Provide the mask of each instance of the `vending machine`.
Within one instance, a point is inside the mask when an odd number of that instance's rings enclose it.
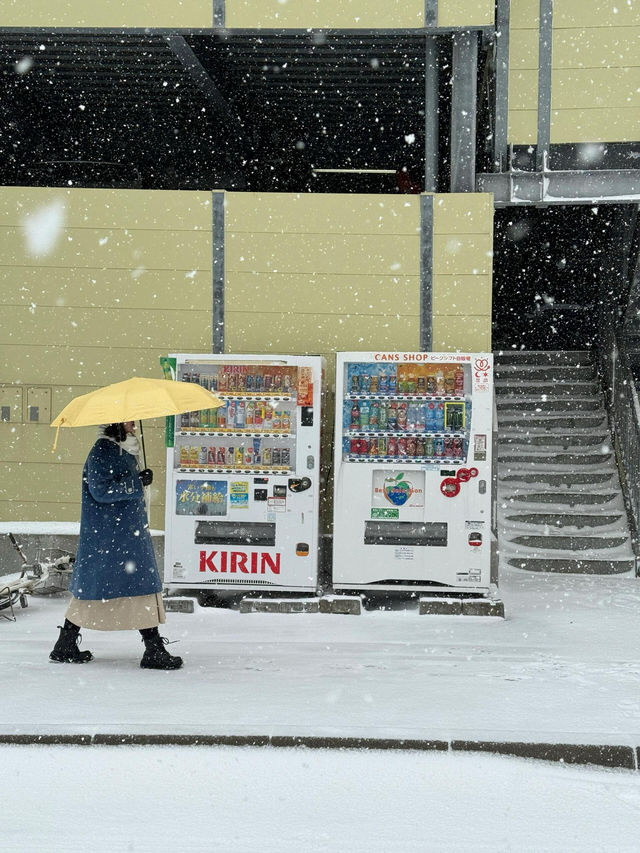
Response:
[[[318,535],[322,361],[321,357],[176,354],[162,360],[179,381],[196,382],[216,393],[225,403],[216,409],[187,413],[168,420],[165,543],[165,584],[169,587],[223,589],[230,593],[245,590],[316,591],[318,567]]]
[[[353,352],[337,354],[336,388],[333,583],[335,590],[387,590],[485,593],[489,590],[491,569],[493,366],[491,353]]]

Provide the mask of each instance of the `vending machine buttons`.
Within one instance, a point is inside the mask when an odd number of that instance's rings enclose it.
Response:
[[[267,501],[268,491],[267,489],[254,489],[254,501]]]
[[[449,477],[441,480],[440,489],[441,493],[446,497],[450,498],[458,495],[460,491],[460,483],[458,479]]]
[[[482,533],[475,531],[468,534],[468,544],[471,546],[478,547],[482,545]]]
[[[307,458],[307,469],[309,470],[313,470],[315,466],[315,462],[314,457],[313,455],[308,455]]]
[[[301,542],[296,544],[296,555],[299,556],[305,557],[309,555],[309,547],[308,543],[303,543]]]
[[[314,419],[313,414],[313,408],[310,406],[302,406],[301,409],[301,426],[313,426]]]

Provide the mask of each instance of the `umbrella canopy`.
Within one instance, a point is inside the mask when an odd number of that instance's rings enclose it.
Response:
[[[216,408],[224,404],[216,395],[197,384],[164,379],[136,377],[101,388],[72,400],[50,424],[55,427],[76,427],[130,421],[179,414],[185,412]]]

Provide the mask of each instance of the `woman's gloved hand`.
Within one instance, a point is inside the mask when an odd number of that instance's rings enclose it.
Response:
[[[147,467],[146,469],[142,470],[139,474],[141,481],[143,487],[150,486],[153,480],[153,471]]]

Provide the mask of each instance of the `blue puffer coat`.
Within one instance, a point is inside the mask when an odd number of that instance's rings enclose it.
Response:
[[[99,438],[90,452],[83,470],[81,523],[77,555],[69,589],[78,600],[97,600],[146,595],[161,592],[162,586],[153,551],[144,502],[143,492],[135,457],[107,438]]]

